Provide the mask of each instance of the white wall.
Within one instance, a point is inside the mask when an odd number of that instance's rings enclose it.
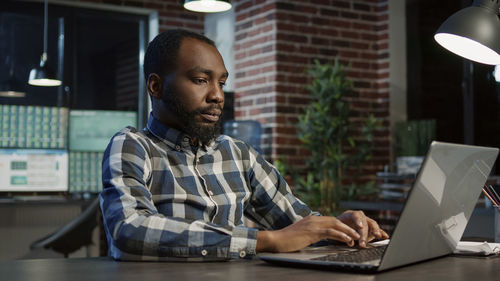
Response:
[[[389,60],[390,68],[389,66],[390,113],[391,128],[397,122],[407,120],[407,77],[406,48],[406,0],[389,0],[389,52],[390,56]]]
[[[229,92],[234,91],[235,72],[234,67],[234,60],[235,18],[234,8],[226,12],[206,14],[205,19],[205,36],[206,36],[214,41],[225,62],[225,66],[229,73],[229,78],[224,89],[225,91]]]

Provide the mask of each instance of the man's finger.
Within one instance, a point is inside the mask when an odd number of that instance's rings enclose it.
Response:
[[[348,225],[341,221],[333,217],[329,217],[330,220],[328,225],[327,228],[330,229],[337,231],[343,234],[353,240],[357,240],[361,237],[360,236],[357,231],[352,228]],[[340,241],[345,241],[345,237]],[[328,233],[329,235],[332,233]]]
[[[369,238],[370,239],[366,241],[370,241],[374,239],[388,239],[389,237],[389,235],[383,230],[380,227],[376,221],[370,218],[367,218],[367,222],[369,227],[369,234],[370,232]]]
[[[367,223],[369,228],[369,232],[373,234],[375,238],[380,239],[384,238],[388,238],[388,236],[380,227],[376,221],[370,218],[367,218]]]
[[[355,243],[353,238],[347,234],[343,232],[333,228],[331,228],[327,230],[327,234],[329,239],[338,240],[336,241],[344,242],[349,246],[353,247]]]
[[[383,230],[381,230],[382,234],[382,239],[388,239],[391,237]]]
[[[370,227],[368,223],[367,218],[363,212],[361,211],[355,211],[350,214],[353,216],[355,224],[358,228],[358,233],[360,234],[360,238],[358,242],[358,244],[362,247],[366,247],[366,244],[368,240],[368,238]]]

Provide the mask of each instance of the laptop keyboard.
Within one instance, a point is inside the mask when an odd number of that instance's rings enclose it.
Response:
[[[349,251],[341,252],[320,257],[311,259],[311,260],[328,261],[342,262],[351,263],[360,263],[375,260],[381,259],[382,256],[387,246],[388,245],[376,247],[370,248],[364,248],[354,251]]]

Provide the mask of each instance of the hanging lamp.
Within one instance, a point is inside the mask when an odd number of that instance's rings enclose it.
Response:
[[[44,20],[43,49],[43,53],[42,53],[39,67],[34,68],[30,71],[28,84],[35,86],[59,86],[63,83],[57,79],[54,71],[48,67],[47,62],[47,39],[48,17],[48,0],[45,0],[44,7]]]
[[[0,97],[7,97],[11,98],[25,97],[26,93],[24,92],[25,84],[24,82],[20,81],[16,78],[14,69],[15,65],[15,60],[12,56],[8,55],[6,58],[6,64],[9,65],[8,77],[0,83]],[[10,43],[13,44],[13,39]],[[11,47],[11,51],[12,49],[15,47]]]
[[[227,0],[185,0],[184,3],[184,8],[191,11],[197,12],[210,13],[223,12],[231,9],[232,5],[231,6],[231,1]]]

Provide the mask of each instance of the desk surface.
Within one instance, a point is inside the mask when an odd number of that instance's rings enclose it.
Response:
[[[456,281],[465,280],[498,280],[500,264],[500,258],[446,257],[372,275],[335,272],[274,266],[258,260],[252,261],[242,261],[199,263],[126,262],[117,262],[107,258],[71,259],[19,260],[0,262],[0,272],[2,280],[17,281],[25,280],[34,281],[78,281],[82,280],[103,281],[118,280],[122,281],[187,280],[238,280],[279,281],[334,280],[338,281],[349,280],[392,280],[396,281],[427,280],[452,280]]]

